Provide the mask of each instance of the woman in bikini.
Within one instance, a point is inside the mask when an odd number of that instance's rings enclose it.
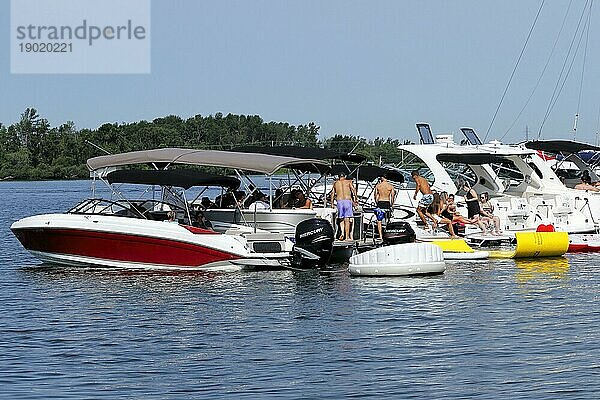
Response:
[[[492,234],[499,235],[503,234],[500,228],[500,221],[499,217],[493,214],[494,210],[494,206],[489,200],[489,196],[488,192],[483,192],[480,197],[480,202],[481,214],[483,217],[484,222],[489,222]],[[492,227],[495,228],[493,231]]]
[[[453,225],[452,216],[447,209],[447,192],[443,192],[440,194],[434,193],[434,198],[432,203],[428,209],[427,215],[433,222],[435,228],[441,224],[446,225],[452,239],[457,239],[458,237],[455,233]]]

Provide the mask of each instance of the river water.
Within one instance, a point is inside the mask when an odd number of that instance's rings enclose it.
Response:
[[[423,278],[351,278],[345,273],[248,272],[231,274],[108,272],[42,266],[24,251],[8,229],[11,223],[22,216],[64,210],[89,195],[89,181],[68,182],[0,182],[1,268],[0,273],[0,397],[15,399],[84,398],[263,398],[267,397],[312,398],[368,397],[381,398],[598,398],[600,391],[600,312],[600,255],[575,255],[553,260],[468,262],[451,263],[443,276]]]

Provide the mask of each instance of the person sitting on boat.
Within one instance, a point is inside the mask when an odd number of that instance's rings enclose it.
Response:
[[[257,188],[252,184],[251,183],[248,187],[250,191],[250,192],[245,198],[243,202],[243,204],[244,208],[248,208],[251,204],[263,198],[265,195],[261,190]]]
[[[428,215],[432,220],[434,222],[434,226],[438,226],[441,224],[446,225],[452,239],[459,238],[455,233],[453,225],[453,216],[449,213],[447,200],[448,196],[447,192],[443,192],[439,194],[434,193],[434,199],[432,203],[428,209]]]
[[[452,220],[453,224],[460,223],[466,225],[466,224],[475,225],[477,224],[477,222],[473,220],[466,218],[460,214],[455,204],[452,204],[448,206],[448,210],[452,215]]]
[[[342,229],[342,233],[339,238],[339,240],[344,240],[351,241],[352,237],[350,236],[351,220],[354,216],[353,207],[353,198],[357,197],[356,190],[351,180],[346,179],[345,173],[339,173],[338,180],[334,183],[330,198],[331,207],[333,208],[335,198],[338,212],[338,218],[342,219],[341,227]]]
[[[269,209],[270,208],[268,196],[267,196],[263,194],[261,198],[250,204],[248,208],[250,211],[261,210]]]
[[[395,189],[393,185],[389,183],[385,177],[382,176],[378,178],[378,182],[374,190],[374,199],[377,206],[375,211],[377,222],[377,227],[380,239],[383,239],[382,230],[382,222],[384,219],[389,220],[392,207],[393,202],[394,204],[395,193]],[[380,212],[376,211],[380,209]]]
[[[216,208],[216,207],[215,203],[212,202],[209,197],[202,197],[200,204],[203,209]]]
[[[212,224],[205,216],[201,211],[200,211],[196,213],[193,223],[193,226],[204,229],[212,229]]]
[[[292,189],[290,192],[289,196],[286,203],[286,207],[284,208],[296,208],[297,199],[296,196],[298,189]]]
[[[224,194],[220,195],[215,198],[215,202],[218,208],[234,208],[236,204],[236,196],[232,189],[228,189]]]
[[[576,188],[574,189],[589,191],[597,192],[600,191],[597,187],[591,184],[591,178],[589,174],[583,173],[580,179],[582,181],[574,187]]]
[[[235,203],[234,203],[232,208],[237,208],[235,207],[243,208],[245,203],[246,194],[245,191],[241,190],[235,190],[234,195]]]
[[[477,222],[469,219],[461,215],[457,208],[455,201],[454,203],[455,198],[454,194],[448,194],[447,200],[447,204],[446,209],[442,213],[445,217],[451,219],[452,221],[453,228],[456,234],[459,231],[460,225],[477,225]]]
[[[502,234],[500,227],[500,220],[498,216],[494,215],[494,208],[493,204],[489,200],[489,192],[485,192],[480,195],[480,205],[482,218],[484,222],[489,222],[490,230],[493,234],[498,235]]]
[[[481,230],[483,235],[487,235],[487,231],[486,224],[481,219],[482,216],[481,209],[477,192],[472,188],[468,182],[464,181],[461,188],[465,191],[465,200],[467,205],[468,215],[468,219],[474,221],[476,225],[478,225]]]
[[[275,190],[275,194],[273,202],[273,208],[276,209],[280,209],[285,208],[285,206],[287,202],[285,196],[284,198],[284,194],[283,189],[279,188]]]
[[[427,180],[420,175],[418,170],[412,170],[411,175],[416,184],[415,192],[413,198],[415,200],[417,199],[417,195],[419,192],[423,195],[417,204],[416,211],[425,226],[425,230],[430,230],[429,224],[427,222],[425,213],[430,204],[433,202],[433,194],[431,190],[430,186]]]
[[[305,195],[301,190],[297,190],[295,194],[296,201],[295,204],[295,208],[304,209],[311,209],[313,208],[312,201],[308,198]]]
[[[167,214],[167,220],[164,221],[170,223],[174,223],[178,224],[178,222],[176,219],[176,215],[174,211],[168,211]]]

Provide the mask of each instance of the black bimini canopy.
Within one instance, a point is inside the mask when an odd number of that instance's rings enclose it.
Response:
[[[404,183],[404,175],[400,172],[386,168],[371,165],[355,166],[351,166],[347,167],[342,165],[332,165],[331,175],[337,175],[343,173],[353,178],[371,182],[379,177],[384,177],[389,180],[400,183]],[[352,172],[347,171],[349,167]]]
[[[110,184],[117,183],[144,184],[149,185],[172,186],[187,189],[194,186],[214,186],[230,188],[234,190],[238,189],[240,185],[240,180],[234,177],[202,174],[201,172],[186,170],[117,170],[107,174],[107,179]]]
[[[281,156],[323,160],[338,160],[359,163],[364,162],[367,158],[361,154],[349,153],[328,149],[313,147],[287,146],[261,147],[263,146],[243,146],[232,149],[235,151],[249,153],[258,153]]]
[[[540,141],[534,141],[528,142],[524,145],[529,149],[542,151],[552,153],[577,153],[584,150],[600,151],[600,147],[584,143],[566,140],[542,140]]]
[[[444,153],[436,155],[437,161],[444,162],[459,163],[463,164],[478,165],[496,163],[504,163],[508,161],[507,159],[501,156],[493,154],[483,153]]]

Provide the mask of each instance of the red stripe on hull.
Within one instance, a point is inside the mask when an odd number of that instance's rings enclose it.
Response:
[[[27,250],[58,254],[74,255],[114,261],[119,261],[158,265],[163,265],[185,267],[196,267],[214,262],[233,260],[241,258],[240,256],[204,247],[200,245],[171,240],[142,236],[82,230],[66,229],[14,229],[14,234]]]
[[[568,252],[570,253],[583,252],[600,252],[600,246],[591,246],[587,244],[570,244],[568,248]]]

